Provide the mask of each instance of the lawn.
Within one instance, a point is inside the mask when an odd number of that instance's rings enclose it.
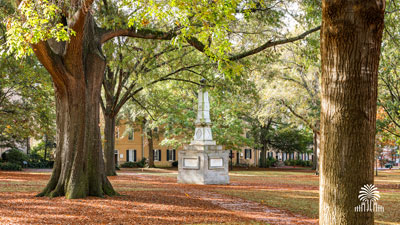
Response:
[[[176,184],[177,171],[158,169],[141,170],[135,169],[121,170],[118,176],[110,177],[110,181],[121,196],[101,198],[90,197],[86,199],[68,200],[64,198],[38,198],[34,196],[45,186],[50,175],[49,171],[40,172],[36,170],[17,172],[10,172],[0,171],[0,224],[114,224],[208,224],[212,223],[235,224],[267,224],[258,218],[264,214],[254,214],[255,209],[260,208],[260,211],[277,208],[281,210],[277,215],[301,216],[301,218],[310,218],[309,223],[299,220],[299,224],[306,224],[315,223],[318,216],[318,178],[311,171],[303,170],[295,171],[291,170],[243,171],[234,171],[230,173],[231,185],[204,185],[206,186]],[[385,206],[385,212],[374,214],[377,224],[400,224],[400,170],[391,170],[380,173],[375,179],[381,195],[379,204]],[[242,204],[250,208],[233,209],[227,208],[199,196],[193,196],[198,192],[215,197],[217,202],[219,198],[229,199],[234,202],[247,201],[253,204],[239,203],[238,208]]]
[[[319,190],[319,181],[318,177],[309,172],[303,171],[296,172],[288,171],[278,171],[271,170],[267,171],[231,171],[231,180],[234,185],[227,188],[215,188],[214,191],[221,193],[246,199],[282,209],[298,214],[313,218],[318,218]],[[375,177],[375,182],[380,192],[381,197],[378,203],[384,206],[385,211],[382,213],[375,213],[375,221],[379,224],[400,224],[400,170],[387,170],[379,172],[379,176]]]

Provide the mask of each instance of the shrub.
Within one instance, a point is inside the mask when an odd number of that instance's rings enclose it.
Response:
[[[147,166],[147,159],[145,158],[144,157],[141,161],[137,162],[126,162],[120,165],[121,168],[143,168]]]
[[[172,161],[172,166],[174,167],[178,167],[178,161],[174,161],[173,163]]]
[[[8,162],[2,162],[4,163],[0,163],[0,170],[16,171],[21,171],[22,169],[21,165],[19,164]]]
[[[267,160],[267,167],[275,166],[276,160],[275,158],[271,157],[270,156]]]
[[[54,164],[54,161],[35,160],[29,160],[28,163],[28,167],[31,168],[52,168]]]
[[[14,163],[16,164],[23,165],[23,161],[27,161],[28,159],[27,155],[21,151],[17,149],[13,148],[13,149],[8,150],[1,155],[3,160],[6,162]]]
[[[146,167],[147,165],[147,159],[146,158],[142,158],[142,160],[137,163],[137,167],[142,168]]]
[[[132,168],[137,167],[137,163],[133,162],[126,162],[120,165],[122,166],[119,167],[124,168]]]

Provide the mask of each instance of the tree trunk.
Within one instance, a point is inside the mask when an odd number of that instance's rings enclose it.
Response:
[[[314,130],[313,133],[313,168],[311,169],[315,170],[317,175],[319,174],[319,165],[318,161],[319,147],[319,137],[318,132]]]
[[[267,141],[266,136],[268,132],[268,129],[267,131],[265,125],[261,126],[260,139],[261,144],[260,161],[260,166],[258,167],[265,168],[267,167],[267,157],[266,159],[267,153]]]
[[[101,86],[105,67],[105,59],[101,52],[100,41],[96,33],[93,18],[90,14],[83,20],[84,24],[81,33],[77,32],[71,39],[66,54],[62,56],[53,54],[47,47],[45,54],[42,46],[34,47],[35,52],[42,63],[49,71],[52,76],[55,88],[56,101],[57,143],[55,162],[51,177],[46,187],[38,196],[48,196],[52,197],[64,195],[68,198],[82,198],[88,196],[116,195],[105,173],[99,124],[99,106]],[[59,63],[54,65],[49,63]]]
[[[149,149],[149,154],[148,165],[150,168],[155,167],[154,162],[154,153],[153,140],[153,136],[152,131],[150,128],[149,131],[147,133],[147,138]]]
[[[31,150],[30,143],[30,137],[27,137],[26,140],[26,150],[28,155],[29,155]]]
[[[260,143],[262,146],[261,145],[260,160],[260,166],[261,168],[265,168],[268,166],[267,163],[267,157],[266,159],[267,154],[266,154],[268,146],[267,145],[268,142],[267,137],[272,121],[271,117],[270,119],[269,117],[267,124],[262,125],[260,128]]]
[[[105,122],[104,135],[105,139],[104,148],[104,153],[105,171],[107,176],[114,176],[116,175],[115,164],[115,152],[114,154],[115,148],[115,116],[107,114],[108,115],[104,114],[103,113]]]
[[[381,0],[349,1],[336,0],[330,1],[324,0],[322,4],[323,18],[321,33],[322,94],[321,122],[320,189],[319,224],[338,224],[365,225],[374,223],[374,217],[372,212],[365,213],[355,212],[355,207],[360,205],[359,192],[365,184],[374,184],[373,169],[377,94],[377,80],[383,25],[385,1]]]
[[[45,143],[44,150],[44,161],[48,160],[47,159],[47,155],[48,141],[47,134],[45,134],[44,137],[45,141],[44,139]]]

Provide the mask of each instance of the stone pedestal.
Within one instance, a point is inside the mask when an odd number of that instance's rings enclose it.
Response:
[[[195,123],[196,127],[194,137],[190,145],[184,147],[184,150],[179,151],[178,174],[178,183],[199,184],[228,184],[229,182],[228,166],[229,160],[229,151],[222,150],[222,146],[216,144],[214,140],[213,141],[210,116],[210,107],[208,95],[208,92],[203,90],[204,86],[203,85],[198,95],[198,108],[197,117]],[[204,83],[205,79],[200,82]]]
[[[179,161],[178,165],[179,169],[178,174],[178,183],[199,184],[229,184],[228,166],[229,162],[229,151],[222,150],[222,146],[218,145],[188,145],[181,151],[179,151]]]

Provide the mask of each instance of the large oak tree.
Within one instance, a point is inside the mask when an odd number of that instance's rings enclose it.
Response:
[[[179,18],[160,25],[160,30],[153,30],[159,23],[150,24],[152,28],[145,28],[150,23],[141,12],[146,12],[137,1],[124,1],[120,4],[113,1],[75,0],[63,1],[26,0],[18,3],[18,9],[13,19],[9,20],[7,24],[10,48],[19,52],[30,51],[29,45],[39,60],[51,75],[54,85],[56,100],[57,145],[55,162],[52,175],[48,184],[40,196],[65,196],[69,198],[81,198],[89,195],[93,196],[114,195],[115,193],[105,173],[99,126],[99,114],[100,92],[106,66],[106,61],[101,48],[102,44],[118,36],[126,36],[137,38],[160,40],[172,40],[176,43],[185,42],[200,51],[217,60],[222,57],[225,62],[229,60],[234,61],[262,51],[267,48],[301,39],[313,32],[318,31],[319,27],[308,31],[296,37],[273,41],[268,40],[260,46],[245,50],[235,55],[227,55],[229,42],[225,40],[222,29],[228,24],[236,19],[233,14],[244,11],[239,1],[234,1],[230,3],[215,1],[210,6],[207,2],[175,5],[170,8],[166,5],[158,6],[159,11],[166,11]],[[255,8],[246,10],[246,12],[257,11],[263,12],[268,11],[268,7],[252,4]],[[136,19],[129,19],[124,15],[131,15],[136,13]],[[214,31],[216,42],[209,37]],[[122,5],[128,3],[132,10]],[[137,17],[144,19],[138,23]],[[175,1],[174,4],[186,2]],[[207,44],[202,43],[208,40]]]
[[[323,19],[321,33],[321,60],[322,65],[321,90],[322,99],[321,118],[320,193],[319,224],[374,224],[373,212],[363,213],[355,212],[354,208],[361,203],[357,197],[362,186],[374,183],[373,169],[377,96],[378,71],[382,33],[384,22],[385,1],[366,0],[362,1],[352,0],[348,1],[336,0],[323,0],[322,5],[322,11]]]

